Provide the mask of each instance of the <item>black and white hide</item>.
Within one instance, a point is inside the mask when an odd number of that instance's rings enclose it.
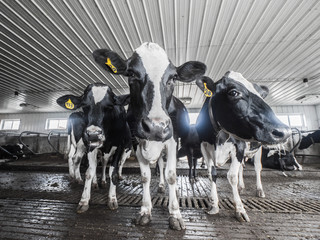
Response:
[[[7,159],[13,158],[17,159],[22,157],[25,156],[25,152],[28,151],[22,144],[16,143],[18,144],[9,144],[0,146],[0,159]]]
[[[136,222],[137,224],[144,225],[151,221],[151,213],[152,205],[150,193],[150,187],[151,173],[149,165],[156,162],[164,148],[167,158],[167,162],[165,171],[165,175],[169,188],[169,226],[174,229],[180,230],[185,228],[184,222],[181,215],[175,189],[176,189],[176,147],[177,143],[173,136],[173,124],[170,118],[168,110],[172,97],[175,81],[190,82],[199,78],[205,73],[206,67],[203,63],[195,61],[187,62],[176,68],[168,58],[165,51],[158,45],[154,43],[144,43],[134,51],[131,57],[127,59],[123,59],[116,53],[107,49],[96,50],[93,55],[97,63],[112,74],[120,74],[128,77],[128,81],[130,88],[130,102],[128,110],[128,120],[130,127],[139,141],[136,154],[140,165],[143,187],[143,197],[141,210]]]
[[[66,95],[57,99],[57,103],[61,106],[69,110],[74,110],[82,107],[84,111],[85,126],[82,133],[82,138],[86,149],[89,166],[86,172],[86,179],[83,193],[77,209],[78,214],[88,210],[91,191],[91,186],[93,179],[96,175],[97,159],[98,148],[102,152],[104,161],[108,162],[111,158],[111,165],[109,169],[110,183],[108,205],[110,209],[116,209],[118,206],[116,195],[116,186],[118,179],[118,175],[119,161],[130,157],[131,147],[131,136],[129,127],[126,121],[126,113],[123,106],[129,103],[129,95],[117,96],[113,93],[111,88],[104,84],[98,83],[87,85],[82,96]]]
[[[220,80],[215,83],[209,78],[204,77],[196,81],[199,88],[206,92],[210,91],[212,96],[207,98],[201,110],[196,124],[201,144],[201,150],[207,164],[208,172],[211,182],[210,207],[209,214],[215,214],[219,212],[217,191],[216,184],[216,167],[222,166],[226,161],[226,159],[231,158],[231,163],[227,177],[232,187],[236,216],[239,221],[249,221],[249,218],[245,210],[238,192],[238,173],[244,157],[244,152],[246,145],[244,141],[256,141],[265,144],[275,144],[283,142],[291,135],[291,131],[289,127],[280,122],[272,110],[263,99],[267,95],[268,91],[266,87],[259,86],[248,81],[239,73],[230,71],[226,73]],[[223,141],[217,139],[218,133],[222,130],[226,135]]]

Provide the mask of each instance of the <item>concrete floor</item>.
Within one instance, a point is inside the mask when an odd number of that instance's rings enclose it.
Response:
[[[304,165],[304,170],[300,172],[287,172],[288,177],[284,177],[279,171],[269,170],[263,170],[262,178],[266,199],[255,198],[255,180],[253,168],[248,165],[245,171],[245,179],[246,189],[241,195],[251,222],[247,223],[241,223],[236,220],[232,204],[232,192],[226,178],[227,167],[218,172],[219,176],[217,181],[220,200],[220,213],[213,216],[205,213],[210,184],[204,170],[199,169],[199,180],[193,186],[188,182],[186,162],[179,162],[177,182],[179,187],[179,198],[182,215],[186,224],[186,231],[172,231],[168,226],[167,193],[161,195],[157,191],[158,177],[154,176],[151,185],[151,192],[154,205],[152,222],[146,226],[136,226],[133,221],[140,211],[142,188],[140,181],[139,170],[135,162],[127,162],[124,172],[124,179],[117,185],[117,194],[120,207],[114,211],[109,210],[106,204],[107,200],[107,189],[92,190],[90,206],[89,210],[82,214],[76,214],[76,208],[82,192],[83,186],[71,182],[68,177],[66,161],[53,155],[9,162],[0,166],[0,239],[320,239],[320,164]]]

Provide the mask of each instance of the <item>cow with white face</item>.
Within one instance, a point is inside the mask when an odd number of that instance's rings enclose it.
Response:
[[[108,205],[110,209],[115,209],[118,207],[116,195],[116,184],[118,180],[118,163],[130,155],[132,145],[131,142],[131,135],[129,127],[126,121],[126,113],[123,106],[127,104],[130,99],[128,95],[117,96],[113,93],[111,88],[104,84],[100,83],[95,83],[87,86],[82,96],[66,95],[57,99],[57,103],[61,106],[69,110],[74,110],[82,107],[84,111],[84,121],[86,125],[83,129],[82,136],[83,142],[86,148],[88,158],[89,166],[86,172],[86,179],[83,193],[76,212],[81,213],[87,211],[89,207],[90,196],[92,180],[96,177],[97,157],[98,148],[102,151],[105,164],[111,159],[111,165],[109,169],[110,183]]]
[[[163,149],[166,151],[167,159],[165,174],[169,187],[169,210],[170,214],[169,225],[171,228],[179,230],[185,228],[180,211],[175,190],[176,186],[176,147],[177,143],[173,137],[173,126],[168,111],[174,88],[174,84],[176,80],[185,82],[189,82],[199,78],[205,73],[206,67],[203,63],[195,61],[187,62],[176,68],[169,59],[165,51],[158,45],[154,43],[145,43],[136,49],[130,58],[125,60],[120,57],[117,53],[106,49],[96,50],[93,54],[96,62],[105,69],[114,74],[119,74],[130,77],[128,79],[130,90],[130,102],[128,110],[128,121],[134,134],[138,138],[139,142],[136,154],[139,162],[142,176],[143,190],[143,197],[141,211],[136,221],[137,224],[144,225],[150,222],[152,205],[150,194],[150,186],[151,174],[149,165],[156,162],[160,155]]]
[[[250,221],[242,203],[238,191],[238,177],[239,169],[244,157],[244,153],[246,146],[245,141],[252,141],[259,142],[263,144],[278,144],[284,142],[291,134],[291,129],[285,125],[277,118],[272,110],[263,99],[269,93],[266,87],[253,84],[246,80],[240,73],[234,72],[227,72],[222,79],[214,83],[210,78],[206,77],[197,80],[197,85],[205,92],[209,92],[211,96],[207,98],[200,112],[196,125],[201,143],[201,149],[203,156],[207,162],[208,171],[211,182],[211,186],[210,207],[209,214],[214,214],[219,212],[216,184],[216,172],[215,167],[220,167],[230,158],[232,160],[228,174],[228,179],[232,187],[234,197],[234,201],[237,219],[241,221]],[[219,134],[222,129],[224,131]]]

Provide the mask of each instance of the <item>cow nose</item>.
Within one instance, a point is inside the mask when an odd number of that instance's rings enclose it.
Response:
[[[290,137],[292,133],[291,129],[288,127],[285,127],[281,128],[277,128],[272,131],[272,135],[274,138],[275,139],[279,141],[283,141]]]
[[[171,120],[169,119],[166,120],[156,119],[145,118],[141,120],[141,123],[142,129],[146,135],[148,139],[152,140],[161,141],[165,140],[169,138],[171,134],[171,130],[170,126]]]
[[[98,135],[102,134],[102,130],[88,130],[85,132],[89,135]]]

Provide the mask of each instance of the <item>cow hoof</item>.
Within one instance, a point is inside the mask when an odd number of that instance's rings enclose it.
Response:
[[[149,214],[142,214],[144,215],[139,215],[136,219],[135,224],[143,226],[144,225],[148,224],[151,220],[151,215]]]
[[[239,189],[239,193],[243,193],[245,189],[245,187],[243,186],[239,186],[238,191]]]
[[[194,177],[194,181],[196,182],[200,179],[198,177]]]
[[[250,220],[246,212],[236,212],[236,217],[239,222],[250,222]]]
[[[182,218],[180,218],[170,217],[169,220],[169,227],[174,230],[182,230],[186,228],[184,222]]]
[[[82,179],[76,179],[75,181],[80,185],[84,185],[84,183]]]
[[[92,189],[97,190],[99,190],[99,187],[97,183],[93,183],[92,185]]]
[[[201,168],[205,168],[205,164],[203,162],[201,165]]]
[[[219,207],[211,206],[209,210],[206,211],[207,214],[212,215],[220,213],[219,212]]]
[[[164,186],[159,186],[158,191],[158,193],[165,193],[165,189]]]
[[[193,178],[189,178],[189,181],[192,186],[195,182],[195,179]]]
[[[110,210],[114,210],[118,209],[118,204],[116,199],[115,199],[113,200],[112,200],[108,202],[108,206]]]
[[[118,180],[119,178],[119,182],[120,181],[124,179],[122,175],[119,175]]]
[[[106,181],[102,181],[101,183],[101,187],[104,189],[108,188],[107,187],[107,185]]]
[[[86,212],[89,208],[89,205],[78,205],[77,209],[77,213],[82,213]]]
[[[265,194],[263,190],[257,190],[256,192],[256,196],[260,198],[265,198]]]

